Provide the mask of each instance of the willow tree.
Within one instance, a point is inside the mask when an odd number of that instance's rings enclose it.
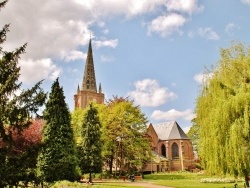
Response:
[[[199,126],[199,155],[202,157],[203,167],[211,173],[220,174],[230,173],[236,176],[243,175],[247,178],[250,170],[250,128],[249,124],[250,108],[250,47],[245,46],[240,43],[233,43],[232,46],[226,49],[221,49],[221,56],[217,66],[211,71],[213,75],[203,86],[201,91],[197,99],[196,110],[197,115],[196,122]]]
[[[148,159],[150,152],[150,148],[148,139],[145,135],[147,128],[146,124],[147,120],[145,116],[141,111],[139,106],[135,106],[134,103],[127,98],[114,97],[114,99],[109,100],[107,105],[103,112],[102,111],[103,133],[104,147],[103,152],[104,160],[107,166],[109,166],[109,172],[111,175],[113,167],[120,171],[120,176],[123,171],[136,170],[142,170],[144,164]]]

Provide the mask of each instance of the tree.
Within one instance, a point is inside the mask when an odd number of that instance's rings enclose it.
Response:
[[[38,157],[38,172],[41,179],[50,182],[61,180],[67,180],[74,181],[77,177],[77,159],[75,143],[74,139],[73,132],[70,121],[71,121],[70,114],[67,106],[65,102],[65,99],[62,86],[61,88],[58,79],[52,84],[51,92],[49,96],[49,99],[46,104],[46,107],[43,114],[44,116],[45,123],[43,131],[42,143],[43,145]]]
[[[27,182],[37,182],[37,179],[35,171],[36,171],[36,161],[41,142],[42,132],[44,121],[40,119],[33,119],[31,125],[23,130],[21,134],[16,130],[12,130],[13,140],[13,146],[8,157],[8,159],[6,163],[7,168],[8,182],[11,185],[16,185],[16,187],[21,180],[27,184],[29,183]],[[0,143],[0,144],[4,144],[5,143]]]
[[[20,67],[18,67],[18,61],[21,54],[25,52],[26,43],[24,45],[11,52],[4,51],[2,47],[0,46],[0,115],[0,141],[4,145],[0,149],[0,187],[5,186],[10,180],[7,172],[9,167],[6,164],[6,162],[10,156],[13,145],[13,137],[12,130],[16,130],[20,134],[24,128],[28,127],[31,123],[31,115],[38,112],[40,107],[45,103],[46,95],[43,91],[40,86],[42,81],[39,82],[34,86],[30,89],[22,90],[22,83],[18,81],[20,74]],[[9,31],[9,24],[5,24],[0,31],[0,45],[1,45],[5,42],[7,34]],[[5,5],[7,1],[0,2],[0,9]],[[21,94],[17,94],[19,90]]]
[[[221,49],[221,57],[217,66],[213,71],[212,69],[213,76],[209,81],[205,83],[197,99],[196,110],[197,117],[196,121],[199,127],[199,155],[201,156],[203,167],[211,173],[220,174],[230,173],[236,175],[244,175],[246,179],[249,174],[250,164],[250,146],[249,142],[250,138],[250,127],[249,123],[250,105],[250,47],[246,47],[239,43],[234,43],[229,49]]]
[[[82,126],[82,142],[79,148],[80,160],[80,166],[82,173],[89,173],[89,182],[92,182],[92,173],[96,173],[101,172],[102,168],[102,157],[101,152],[102,152],[101,131],[101,124],[98,116],[98,112],[96,108],[91,103],[85,115],[84,114],[84,118]]]
[[[150,143],[147,137],[145,136],[147,131],[147,120],[145,116],[141,111],[139,107],[134,105],[128,98],[124,98],[115,96],[114,99],[109,100],[107,106],[102,112],[103,132],[104,148],[103,153],[107,166],[109,166],[109,173],[112,174],[113,165],[115,165],[116,169],[119,169],[120,173],[118,174],[122,175],[123,171],[142,170],[144,164],[149,158],[151,150],[150,149]]]
[[[192,121],[193,124],[187,134],[187,135],[192,141],[193,149],[196,153],[197,151],[197,146],[199,142],[199,127],[197,123],[196,124],[196,120],[195,117]]]

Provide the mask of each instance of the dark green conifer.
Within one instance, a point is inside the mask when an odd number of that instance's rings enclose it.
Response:
[[[38,112],[40,107],[45,103],[46,95],[40,87],[41,81],[34,86],[30,89],[22,90],[22,83],[18,81],[20,74],[20,67],[18,67],[18,61],[20,57],[25,51],[26,44],[18,48],[13,51],[8,52],[4,50],[2,46],[5,41],[7,37],[7,32],[9,32],[9,24],[5,24],[0,31],[0,187],[4,187],[8,185],[6,184],[12,185],[16,184],[19,180],[16,171],[13,171],[13,169],[17,169],[14,163],[11,162],[15,156],[12,151],[13,141],[13,132],[21,133],[23,129],[28,127],[31,123],[31,116]],[[0,9],[3,8],[7,1],[2,1],[0,4]]]
[[[65,102],[65,98],[64,94],[63,89],[59,84],[58,79],[53,83],[51,92],[44,111],[44,119],[46,122],[43,131],[43,141],[42,139],[43,146],[42,150],[39,155],[38,160],[38,173],[43,181],[51,182],[61,180],[67,180],[72,181],[76,179],[77,173],[76,171],[77,167],[76,153],[74,137],[72,128],[70,122],[70,114],[67,106]]]
[[[82,171],[82,173],[89,173],[89,182],[92,182],[92,173],[96,173],[101,172],[102,166],[102,158],[101,153],[102,149],[101,136],[101,130],[100,132],[101,124],[98,116],[98,112],[97,109],[90,104],[89,108],[84,116],[83,124],[82,129],[82,142],[80,148],[80,167]]]

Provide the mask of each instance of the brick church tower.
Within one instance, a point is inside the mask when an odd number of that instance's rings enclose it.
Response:
[[[89,42],[87,57],[84,72],[81,90],[78,84],[77,92],[74,96],[75,105],[75,109],[78,108],[84,108],[92,101],[97,103],[100,104],[104,103],[104,94],[102,93],[101,84],[99,86],[98,93],[97,90],[95,74],[94,63],[93,57],[92,50],[91,38]]]

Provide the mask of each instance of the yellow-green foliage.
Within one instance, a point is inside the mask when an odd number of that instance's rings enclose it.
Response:
[[[196,110],[197,117],[195,121],[199,126],[199,154],[201,157],[203,163],[203,167],[212,173],[219,174],[231,173],[235,175],[243,174],[244,169],[249,169],[250,159],[250,147],[249,142],[250,136],[249,121],[250,89],[250,47],[246,47],[239,43],[234,43],[229,49],[221,49],[221,59],[220,59],[217,67],[212,71],[213,77],[204,84],[200,93],[197,99]]]

